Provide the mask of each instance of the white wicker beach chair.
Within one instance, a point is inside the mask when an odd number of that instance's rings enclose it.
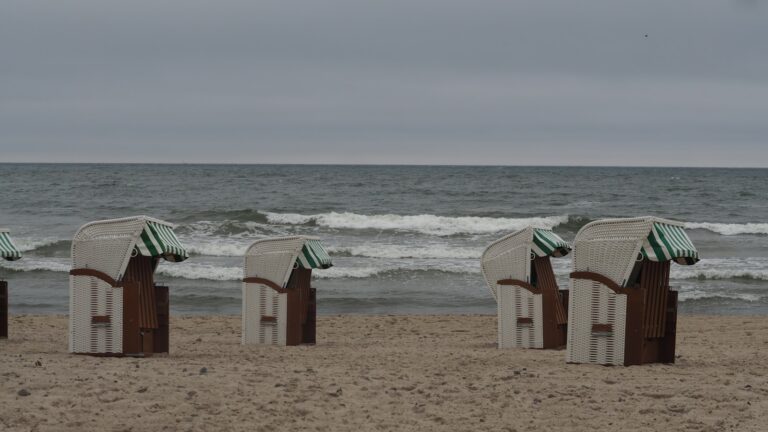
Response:
[[[11,238],[9,230],[0,228],[0,258],[10,261],[14,261],[19,259],[23,256]],[[0,338],[8,338],[8,306],[9,298],[8,285],[6,281],[0,279]]]
[[[654,362],[674,363],[677,292],[669,289],[669,261],[690,265],[698,261],[698,253],[679,222],[652,217],[637,218],[600,220],[585,225],[577,234],[574,244],[574,271],[571,275],[571,284],[569,310],[569,327],[566,360],[571,363],[590,363],[610,365],[627,365]]]
[[[173,262],[184,261],[189,256],[173,231],[173,226],[166,222],[145,216],[132,217],[92,222],[81,227],[75,235],[72,244],[72,269],[70,273],[70,296],[69,351],[75,353],[110,355],[147,355],[160,352],[168,352],[168,294],[167,287],[154,286],[153,274],[160,258]]]
[[[558,236],[548,229],[528,227],[500,239],[488,246],[481,258],[481,265],[484,278],[497,303],[498,348],[518,347],[529,348],[557,348],[566,344],[567,317],[562,296],[558,289],[550,261],[550,256],[560,257],[569,254],[570,246]]]
[[[332,266],[331,259],[318,239],[300,236],[257,240],[247,250],[245,256],[242,302],[242,344],[298,345],[315,343],[316,303],[316,290],[310,287],[311,273],[313,268],[324,269]]]

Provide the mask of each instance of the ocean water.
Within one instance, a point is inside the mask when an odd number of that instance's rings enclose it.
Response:
[[[7,227],[26,256],[18,262],[0,262],[0,277],[10,280],[11,313],[66,313],[68,308],[68,271],[70,267],[70,240],[79,226],[91,220],[146,214],[178,224],[177,234],[193,255],[184,263],[161,262],[156,279],[171,286],[172,312],[187,314],[239,314],[243,252],[252,241],[269,236],[303,234],[321,237],[335,261],[332,269],[314,272],[321,314],[495,313],[495,303],[482,280],[478,261],[484,247],[497,238],[534,222],[548,226],[570,242],[582,225],[599,218],[654,215],[687,221],[689,233],[704,259],[690,268],[673,264],[670,285],[680,291],[681,313],[760,314],[768,313],[768,169],[714,169],[537,167],[186,165],[122,165],[0,164],[0,225]],[[552,261],[561,287],[568,287],[569,257]]]

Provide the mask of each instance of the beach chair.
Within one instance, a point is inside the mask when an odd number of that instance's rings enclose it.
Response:
[[[564,346],[566,342],[567,322],[566,304],[567,292],[561,292],[558,288],[549,257],[561,257],[569,254],[570,246],[550,230],[532,227],[528,227],[500,239],[488,246],[481,258],[482,274],[497,304],[498,348],[518,347],[551,349]]]
[[[145,216],[132,217],[92,222],[81,227],[75,235],[72,244],[72,266],[70,280],[69,351],[73,353],[114,356],[148,356],[154,353],[167,353],[169,342],[169,302],[168,287],[154,285],[154,272],[161,258],[173,262],[181,262],[189,256],[173,231],[173,224]]]
[[[331,259],[318,239],[309,237],[295,236],[257,240],[246,250],[245,258],[242,301],[242,344],[261,344],[284,345],[314,344],[316,340],[316,289],[310,287],[312,269],[326,269],[332,266]]]
[[[0,280],[0,338],[8,338],[8,321],[9,317],[8,310],[9,294],[7,281]],[[14,261],[20,259],[22,255],[10,236],[9,230],[0,228],[0,257],[8,261]]]
[[[578,232],[574,244],[574,271],[571,275],[567,363],[590,363],[608,365],[635,365],[654,362],[671,363],[675,362],[675,350],[677,307],[677,292],[669,289],[670,261],[689,266],[699,260],[696,249],[679,222],[652,217],[635,218],[599,220],[586,225]]]

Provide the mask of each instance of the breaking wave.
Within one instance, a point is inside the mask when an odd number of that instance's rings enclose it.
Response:
[[[718,223],[696,222],[685,223],[685,227],[689,229],[702,229],[728,236],[732,235],[749,234],[757,234],[768,235],[768,223],[755,223],[733,224]]]
[[[339,213],[334,212],[311,215],[306,215],[290,213],[279,213],[263,212],[269,222],[275,224],[300,225],[313,224],[324,227],[340,229],[411,231],[430,235],[445,236],[460,234],[479,234],[518,230],[530,225],[552,228],[561,224],[567,223],[569,219],[567,215],[541,217],[519,218],[463,217],[451,217],[426,214],[418,215],[397,215],[393,214],[371,215],[365,215],[348,212]]]
[[[480,259],[483,249],[462,247],[457,247],[446,245],[426,245],[422,247],[418,247],[388,244],[384,245],[376,244],[361,245],[348,247],[328,247],[327,251],[334,256],[362,257],[373,258],[404,259]]]

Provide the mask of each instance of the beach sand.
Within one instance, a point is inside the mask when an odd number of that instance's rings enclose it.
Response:
[[[564,364],[564,351],[495,349],[495,316],[347,316],[319,317],[317,346],[289,347],[240,346],[240,317],[173,317],[171,323],[171,355],[148,358],[101,358],[67,354],[67,318],[62,316],[11,316],[9,340],[0,340],[0,431],[156,431],[394,430],[525,431],[588,431],[601,430],[768,431],[768,317],[724,317],[682,316],[679,320],[677,364],[622,367]]]

